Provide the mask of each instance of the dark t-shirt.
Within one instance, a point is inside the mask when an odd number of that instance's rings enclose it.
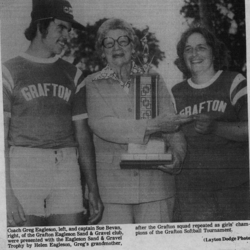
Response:
[[[86,92],[81,71],[69,63],[57,57],[49,59],[37,58],[25,54],[21,55],[4,63],[2,68],[3,74],[3,92],[4,112],[10,117],[9,140],[9,145],[29,147],[50,148],[54,148],[71,147],[76,146],[72,121],[87,118],[85,99]]]
[[[218,189],[224,187],[229,187],[236,186],[249,180],[248,147],[248,142],[238,142],[230,140],[211,134],[204,135],[196,132],[194,128],[194,122],[182,126],[183,131],[186,137],[188,146],[188,150],[181,176],[182,181],[188,181],[189,185],[211,189]],[[182,114],[190,115],[202,113],[206,113],[213,117],[216,121],[227,122],[247,121],[247,92],[246,79],[240,74],[233,72],[225,72],[219,71],[208,83],[201,85],[194,84],[190,79],[182,82],[176,85],[171,89],[174,97],[177,113]]]

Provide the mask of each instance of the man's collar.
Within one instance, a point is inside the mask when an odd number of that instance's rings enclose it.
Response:
[[[49,58],[42,58],[33,56],[28,54],[24,52],[20,54],[20,56],[28,60],[33,62],[38,63],[50,64],[56,62],[59,58],[60,57],[56,55],[56,56]]]

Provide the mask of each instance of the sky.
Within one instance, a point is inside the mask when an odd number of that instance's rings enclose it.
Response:
[[[116,17],[121,18],[130,23],[135,27],[140,29],[149,26],[151,32],[155,33],[156,37],[160,42],[160,49],[165,52],[166,58],[163,62],[160,63],[158,70],[163,76],[168,85],[171,85],[181,80],[181,74],[180,72],[173,63],[176,57],[176,44],[182,31],[186,28],[185,21],[181,16],[179,12],[184,0],[111,0],[70,0],[72,6],[75,19],[83,24],[91,23],[92,24],[102,18]],[[24,29],[29,25],[32,0],[4,0],[1,2],[2,6],[1,20],[2,32],[2,60],[4,61],[17,55],[21,52],[26,50],[29,43],[25,38],[23,34]]]

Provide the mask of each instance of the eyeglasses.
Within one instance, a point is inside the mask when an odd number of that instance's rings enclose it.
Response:
[[[102,44],[105,48],[110,48],[114,47],[115,43],[116,42],[117,42],[119,46],[124,47],[130,44],[131,43],[131,39],[127,36],[121,36],[116,39],[116,40],[111,37],[107,37],[103,39]]]

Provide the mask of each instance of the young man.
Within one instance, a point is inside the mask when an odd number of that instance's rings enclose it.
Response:
[[[80,29],[84,27],[74,20],[70,3],[65,0],[39,0],[33,8],[31,15],[32,21],[25,33],[26,38],[32,42],[25,53],[4,63],[2,68],[3,74],[4,112],[5,134],[7,212],[8,226],[39,226],[62,225],[78,225],[86,223],[87,212],[83,205],[83,197],[80,176],[80,170],[82,171],[89,190],[89,205],[90,213],[89,224],[97,223],[101,218],[103,210],[103,205],[99,195],[94,162],[94,150],[87,122],[87,117],[85,101],[85,89],[81,72],[74,66],[57,57],[63,50],[71,27]]]

